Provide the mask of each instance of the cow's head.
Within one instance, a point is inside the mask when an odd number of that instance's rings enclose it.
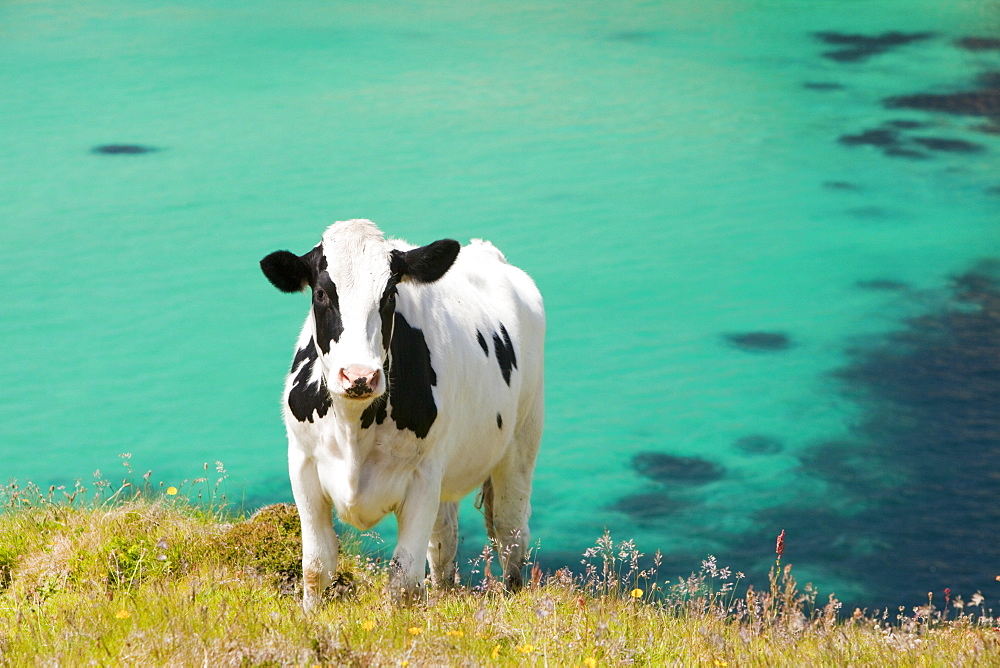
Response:
[[[369,220],[352,220],[336,223],[326,230],[320,243],[305,255],[299,256],[284,250],[275,251],[260,261],[262,271],[274,286],[284,292],[300,292],[308,286],[312,292],[311,317],[308,321],[313,329],[312,338],[325,380],[331,394],[346,400],[373,400],[386,392],[386,365],[393,328],[397,285],[405,281],[429,283],[440,279],[453,264],[460,250],[459,242],[446,239],[407,251],[398,251]]]

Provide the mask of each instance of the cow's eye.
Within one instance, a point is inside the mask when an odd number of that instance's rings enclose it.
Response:
[[[322,303],[326,301],[327,297],[326,292],[322,288],[318,288],[315,292],[314,296],[316,301]]]

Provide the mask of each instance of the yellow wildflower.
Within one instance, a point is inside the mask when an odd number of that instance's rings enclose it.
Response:
[[[583,660],[583,664],[589,668],[596,668],[597,664],[597,659],[593,657],[588,657]]]
[[[728,666],[727,662],[723,660],[716,659],[714,662],[714,665],[723,667]]]
[[[166,493],[169,495],[175,495],[178,493],[178,489],[173,486],[171,486],[167,488]]]
[[[525,644],[517,647],[517,650],[522,653],[526,654],[530,653],[534,651],[534,646],[529,644]]]
[[[499,644],[495,645],[491,652],[491,656],[494,660],[498,658],[501,648]]]
[[[418,627],[411,627],[407,630],[410,634],[415,636],[421,634],[422,632],[422,628]]]
[[[130,617],[130,613],[127,609],[122,609],[115,613],[116,618],[121,619],[126,619]]]
[[[460,630],[451,630],[447,632],[447,635],[459,638],[464,637],[464,631]]]
[[[641,598],[642,597],[644,593],[642,589],[636,588],[630,592],[630,596],[635,599]]]
[[[370,631],[374,629],[375,625],[375,620],[367,620],[362,622],[361,626],[364,631]]]

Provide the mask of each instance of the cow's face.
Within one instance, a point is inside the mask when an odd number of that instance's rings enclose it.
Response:
[[[301,257],[287,251],[275,251],[261,261],[261,269],[274,286],[285,292],[300,292],[308,285],[312,291],[311,322],[313,344],[329,393],[346,401],[370,401],[384,394],[387,388],[387,358],[393,330],[397,285],[403,281],[434,282],[444,275],[454,262],[460,249],[458,242],[446,239],[405,252],[395,250],[374,225],[367,221],[347,221],[330,226],[319,245]]]

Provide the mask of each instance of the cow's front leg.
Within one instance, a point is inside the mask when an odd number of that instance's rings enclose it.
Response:
[[[398,526],[398,540],[390,566],[388,588],[390,598],[397,604],[410,604],[422,600],[425,594],[426,552],[435,523],[440,502],[440,477],[417,471],[403,503],[396,511]]]
[[[332,581],[336,572],[339,546],[338,539],[332,523],[332,504],[320,485],[314,460],[303,456],[290,449],[289,468],[293,495],[299,514],[302,533],[303,609],[308,614],[321,602],[323,593]]]

